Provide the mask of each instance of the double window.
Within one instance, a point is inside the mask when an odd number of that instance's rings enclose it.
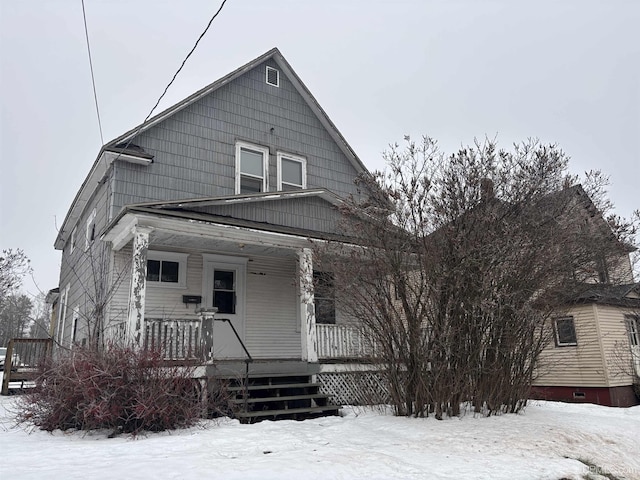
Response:
[[[146,281],[163,286],[182,288],[186,288],[186,265],[188,254],[170,252],[148,251],[147,258],[147,270]]]
[[[554,321],[554,331],[556,343],[556,346],[577,346],[577,339],[574,322],[574,318],[570,316],[555,318]]]
[[[235,194],[247,194],[260,193],[269,191],[269,148],[240,141],[236,143],[236,163]],[[301,156],[277,151],[277,191],[286,191],[307,188],[306,175],[306,159]]]

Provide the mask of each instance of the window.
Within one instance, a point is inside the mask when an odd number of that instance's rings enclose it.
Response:
[[[304,157],[278,152],[277,157],[278,190],[293,190],[306,188],[306,160]]]
[[[69,295],[70,285],[68,284],[62,291],[58,307],[58,309],[57,342],[62,345],[64,337],[65,323],[67,311],[67,304]]]
[[[577,346],[577,340],[573,317],[569,316],[554,319],[554,328],[555,332],[556,346]]]
[[[85,251],[88,250],[92,242],[94,241],[96,232],[95,218],[96,216],[96,210],[95,207],[87,219],[86,225],[85,236]]]
[[[186,288],[186,266],[188,254],[170,252],[148,251],[147,258],[147,271],[146,280],[151,283],[169,287]]]
[[[77,231],[77,227],[78,226],[74,227],[71,233],[70,242],[70,249],[69,254],[73,253],[75,247],[75,243]]]
[[[249,144],[239,141],[236,145],[236,194],[247,194],[265,192],[268,190],[268,180],[267,169],[269,154],[268,148]]]
[[[332,273],[327,272],[313,271],[314,285],[314,298],[316,323],[325,324],[336,324],[335,305],[335,297],[334,278]]]
[[[213,306],[218,308],[218,313],[235,314],[236,312],[236,292],[235,271],[231,270],[216,270],[214,272],[213,305]]]
[[[631,347],[640,347],[640,316],[633,315],[625,316],[625,321],[627,326],[627,330],[629,337],[629,343]]]
[[[266,66],[266,83],[273,86],[278,87],[279,87],[279,70],[276,69],[268,66]]]
[[[70,344],[70,348],[73,348],[76,342],[78,324],[79,316],[79,312],[80,308],[79,305],[76,305],[73,310],[72,321],[72,332]]]

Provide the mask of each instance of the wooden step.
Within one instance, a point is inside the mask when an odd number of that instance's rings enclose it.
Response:
[[[295,388],[304,388],[319,387],[323,385],[319,383],[303,383],[297,382],[299,383],[278,384],[274,384],[270,385],[269,384],[261,385],[250,385],[245,388],[249,391],[272,389]],[[245,387],[241,385],[236,386],[232,386],[226,387],[226,390],[230,392],[240,392],[244,391]]]
[[[306,394],[304,395],[297,395],[274,397],[266,397],[262,398],[258,397],[252,397],[247,399],[247,403],[263,403],[283,401],[306,400],[326,400],[331,396],[324,394]],[[242,398],[231,399],[231,403],[236,403],[240,404],[244,403],[244,399]]]
[[[244,412],[240,412],[236,413],[236,417],[241,418],[272,417],[294,415],[301,414],[309,414],[329,412],[334,411],[336,415],[342,407],[335,405],[328,405],[326,406],[320,406],[300,408],[273,410],[267,410]]]
[[[309,378],[314,374],[308,373],[249,373],[249,379],[266,378],[293,377],[302,377]],[[233,375],[215,375],[215,378],[229,380],[236,380],[241,381],[245,378],[245,374],[237,374]]]

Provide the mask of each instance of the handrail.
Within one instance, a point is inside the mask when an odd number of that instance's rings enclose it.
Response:
[[[249,371],[249,363],[253,363],[253,359],[230,319],[226,318],[214,318],[214,322],[215,321],[227,322],[231,327],[233,332],[243,349],[247,357],[244,361],[245,361],[245,374],[243,394],[243,403],[244,413],[247,413],[248,409],[248,393]]]
[[[250,362],[253,362],[253,359],[239,335],[233,324],[232,324],[230,319],[226,318],[215,318],[214,316],[214,321],[217,321],[226,322],[231,326],[232,330],[243,349],[248,358],[247,360]]]

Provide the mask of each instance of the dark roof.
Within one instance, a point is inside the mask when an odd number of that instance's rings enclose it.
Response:
[[[587,286],[586,290],[584,291],[575,298],[575,303],[593,303],[622,306],[634,308],[640,307],[640,298],[635,298],[628,295],[634,293],[640,296],[640,283],[633,283],[631,284],[618,285],[600,284],[595,284]]]

